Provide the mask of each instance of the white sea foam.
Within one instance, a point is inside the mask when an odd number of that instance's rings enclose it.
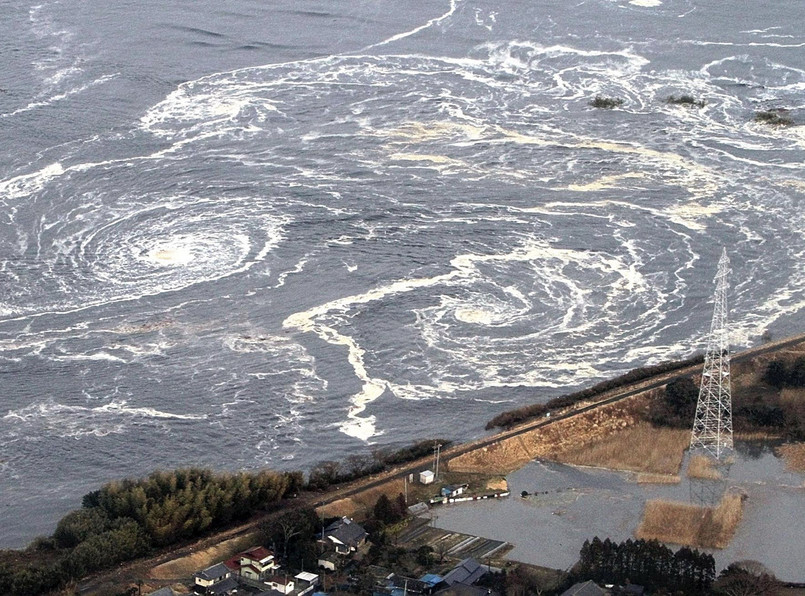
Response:
[[[570,266],[599,272],[614,283],[608,302],[603,305],[604,311],[616,310],[617,296],[644,295],[649,284],[638,270],[638,261],[628,264],[608,255],[555,248],[544,242],[531,242],[509,253],[484,255],[472,254],[458,255],[450,261],[452,271],[432,277],[405,279],[374,288],[364,293],[335,300],[288,317],[282,325],[303,332],[313,332],[332,345],[347,346],[349,364],[362,385],[361,391],[351,397],[346,419],[340,427],[343,433],[368,441],[376,432],[376,417],[363,415],[367,406],[388,390],[402,399],[415,399],[479,387],[546,384],[544,377],[530,369],[502,374],[501,363],[489,359],[490,354],[473,345],[460,348],[456,338],[446,336],[454,331],[455,325],[445,324],[445,318],[450,312],[457,322],[486,326],[511,325],[530,316],[534,300],[517,287],[499,287],[502,299],[492,298],[482,293],[472,292],[464,300],[442,295],[439,306],[418,311],[422,337],[430,348],[455,351],[455,358],[464,365],[470,364],[481,381],[460,380],[456,377],[436,378],[429,385],[393,382],[370,371],[366,364],[366,351],[343,325],[361,305],[380,300],[398,300],[401,294],[426,291],[436,287],[469,288],[478,283],[495,283],[488,270],[522,264],[540,264],[542,279],[548,274],[544,295],[558,302],[549,308],[556,311],[556,318],[527,340],[537,342],[536,336],[547,337],[554,333],[584,334],[594,323],[587,311],[590,291],[562,272]],[[599,373],[588,364],[579,363],[572,367],[564,363],[561,378],[575,380]],[[556,289],[565,295],[556,295]]]
[[[110,434],[120,434],[128,431],[132,424],[149,424],[158,423],[163,424],[167,421],[185,421],[204,420],[208,417],[203,414],[177,414],[146,407],[131,407],[126,400],[116,400],[100,406],[94,407],[68,405],[49,400],[6,412],[2,419],[9,423],[18,424],[34,428],[30,432],[46,435],[50,434],[61,437],[78,438],[89,436],[101,437]]]
[[[364,48],[361,52],[374,48],[390,44],[395,42],[415,35],[422,31],[437,25],[450,18],[455,12],[461,0],[449,0],[449,8],[447,12],[439,16],[429,20],[424,24],[409,31],[396,34],[382,41]]]
[[[0,199],[7,205],[9,205],[9,200],[14,200],[24,198],[29,198],[34,194],[44,188],[46,184],[54,178],[62,175],[65,171],[61,164],[57,163],[52,163],[36,172],[17,176],[0,182]]]

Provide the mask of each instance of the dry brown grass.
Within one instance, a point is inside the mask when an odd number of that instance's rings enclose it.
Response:
[[[354,502],[351,498],[344,498],[320,507],[316,509],[316,513],[322,518],[337,517],[353,517],[359,508],[358,504]]]
[[[647,474],[676,475],[680,469],[684,454],[689,442],[689,432],[685,430],[661,428],[655,428],[647,423],[641,423],[586,444],[577,446],[556,454],[555,459],[564,463],[601,467],[610,469],[634,471]]]
[[[353,517],[359,519],[364,519],[368,513],[374,506],[380,496],[384,494],[392,500],[405,491],[403,480],[395,479],[373,488],[361,491],[350,497],[337,500],[316,509],[316,513],[321,517]]]
[[[718,506],[713,509],[690,504],[658,500],[647,501],[642,520],[635,534],[638,539],[654,539],[664,542],[702,548],[724,548],[728,546],[742,517],[744,495],[729,493],[724,496]]]
[[[637,474],[635,479],[638,484],[679,484],[682,478],[678,475],[660,474],[640,473]]]
[[[805,443],[790,443],[781,446],[776,449],[778,456],[782,457],[785,462],[788,469],[797,472],[805,472]]]
[[[799,404],[805,402],[805,388],[785,388],[780,391],[780,399],[781,405],[785,406]]]
[[[486,484],[486,489],[493,491],[508,491],[508,483],[505,478],[499,478],[490,480]]]
[[[257,532],[230,539],[189,555],[166,562],[151,569],[149,574],[151,578],[157,579],[162,578],[177,578],[190,577],[194,573],[216,563],[227,559],[241,551],[257,544],[259,536]]]
[[[563,453],[578,446],[580,442],[594,442],[634,425],[642,420],[646,406],[649,391],[613,404],[607,405],[568,419],[560,420],[517,436],[503,439],[487,447],[474,450],[448,461],[449,470],[468,473],[507,474],[520,468],[535,458],[552,458],[557,453]]]
[[[722,478],[722,474],[716,467],[714,460],[704,455],[692,455],[688,465],[687,474],[690,478],[717,480]]]

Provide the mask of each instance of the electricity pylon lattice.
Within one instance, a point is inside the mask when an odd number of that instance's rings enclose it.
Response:
[[[723,249],[715,279],[716,287],[714,301],[714,310],[708,342],[690,445],[692,451],[705,451],[720,462],[733,448],[732,412],[730,378],[729,334],[727,315],[727,297],[729,266],[730,262],[725,249]]]

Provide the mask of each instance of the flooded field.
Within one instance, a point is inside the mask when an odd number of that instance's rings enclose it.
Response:
[[[700,503],[707,495],[699,483],[692,484],[685,476],[678,484],[638,484],[631,473],[576,467],[545,461],[535,461],[508,476],[512,497],[502,500],[461,503],[434,510],[436,526],[452,531],[472,534],[511,543],[514,547],[508,555],[510,559],[564,570],[576,563],[582,542],[595,536],[620,541],[633,538],[647,500],[660,499]],[[751,559],[760,561],[784,581],[801,581],[803,577],[801,545],[805,543],[805,527],[802,523],[802,513],[805,509],[805,475],[789,472],[770,446],[753,443],[740,443],[727,480],[719,488],[746,494],[743,519],[730,546],[726,549],[712,551],[719,571],[735,560]],[[527,498],[519,497],[523,490],[530,494]]]

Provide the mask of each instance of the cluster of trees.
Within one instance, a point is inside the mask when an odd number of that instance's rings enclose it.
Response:
[[[151,549],[195,537],[208,530],[248,516],[258,511],[277,507],[281,499],[301,489],[305,480],[300,472],[279,473],[266,470],[252,473],[216,474],[208,470],[195,468],[155,472],[145,479],[113,482],[84,496],[82,509],[71,512],[60,520],[52,537],[36,539],[29,549],[30,556],[0,564],[0,593],[13,596],[45,593],[89,574],[147,554]]]
[[[617,543],[596,537],[591,541],[585,541],[580,552],[580,559],[573,571],[574,581],[593,580],[597,582],[621,584],[629,582],[642,585],[652,592],[663,590],[688,594],[700,594],[707,593],[715,577],[715,561],[712,555],[684,547],[675,552],[657,541],[633,540]]]
[[[344,462],[332,461],[324,461],[317,464],[310,470],[307,486],[308,490],[324,490],[332,485],[350,481],[385,471],[393,466],[416,460],[429,455],[433,452],[434,443],[438,442],[444,447],[449,446],[451,441],[443,439],[424,440],[396,450],[388,449],[378,449],[369,454],[349,456]]]
[[[661,399],[653,400],[650,407],[649,418],[652,423],[658,426],[664,426],[676,428],[690,428],[693,423],[698,399],[699,389],[690,377],[682,377],[669,382],[666,386]]]
[[[170,471],[158,471],[143,479],[111,482],[83,498],[84,510],[102,515],[110,520],[133,520],[140,526],[153,546],[163,546],[197,536],[211,528],[223,526],[235,520],[243,519],[258,511],[274,508],[286,495],[298,493],[304,482],[301,472],[280,473],[267,470],[248,473],[217,474],[205,469],[192,468]],[[58,524],[54,537],[61,546],[73,546],[81,537],[69,515]],[[85,513],[78,510],[77,514],[80,518]]]
[[[781,389],[787,387],[805,387],[805,357],[800,357],[789,363],[782,359],[778,358],[773,360],[768,364],[763,376],[764,381],[777,389]]]
[[[680,361],[666,362],[651,366],[643,367],[632,370],[618,377],[601,382],[589,388],[550,400],[543,404],[533,404],[498,414],[486,424],[486,429],[489,430],[497,427],[508,428],[533,418],[540,417],[551,411],[567,407],[588,399],[596,397],[608,391],[642,381],[657,375],[679,370],[690,366],[703,363],[703,355],[699,355]]]
[[[732,563],[720,573],[719,577],[713,585],[712,590],[714,594],[729,596],[754,596],[778,594],[782,585],[772,572],[759,562],[751,560],[746,560]]]
[[[400,494],[392,501],[387,495],[382,494],[375,503],[373,510],[373,519],[378,522],[387,526],[392,525],[406,518],[407,516],[407,508],[404,496]]]
[[[155,472],[143,479],[114,481],[82,497],[82,508],[66,515],[58,524],[52,537],[38,537],[26,551],[26,557],[19,557],[16,551],[0,552],[0,594],[13,596],[45,593],[66,585],[89,574],[145,555],[153,549],[190,539],[263,511],[279,508],[283,499],[297,494],[304,489],[317,490],[387,470],[392,466],[430,455],[435,441],[426,440],[398,450],[380,449],[369,455],[350,456],[345,463],[330,461],[320,463],[310,471],[307,483],[301,471],[279,473],[267,470],[248,473],[218,474],[206,469],[194,468]],[[315,563],[314,515],[293,509],[284,517],[286,521],[283,531],[265,530],[275,544],[282,544],[284,551],[296,553],[299,567]],[[385,517],[397,515],[400,502],[394,501]],[[451,444],[446,440],[438,440],[443,446]]]
[[[315,544],[320,531],[326,524],[322,524],[314,510],[309,508],[292,508],[269,517],[258,525],[262,543],[271,545],[274,550],[288,566],[298,569],[315,569],[317,565],[318,550]]]

